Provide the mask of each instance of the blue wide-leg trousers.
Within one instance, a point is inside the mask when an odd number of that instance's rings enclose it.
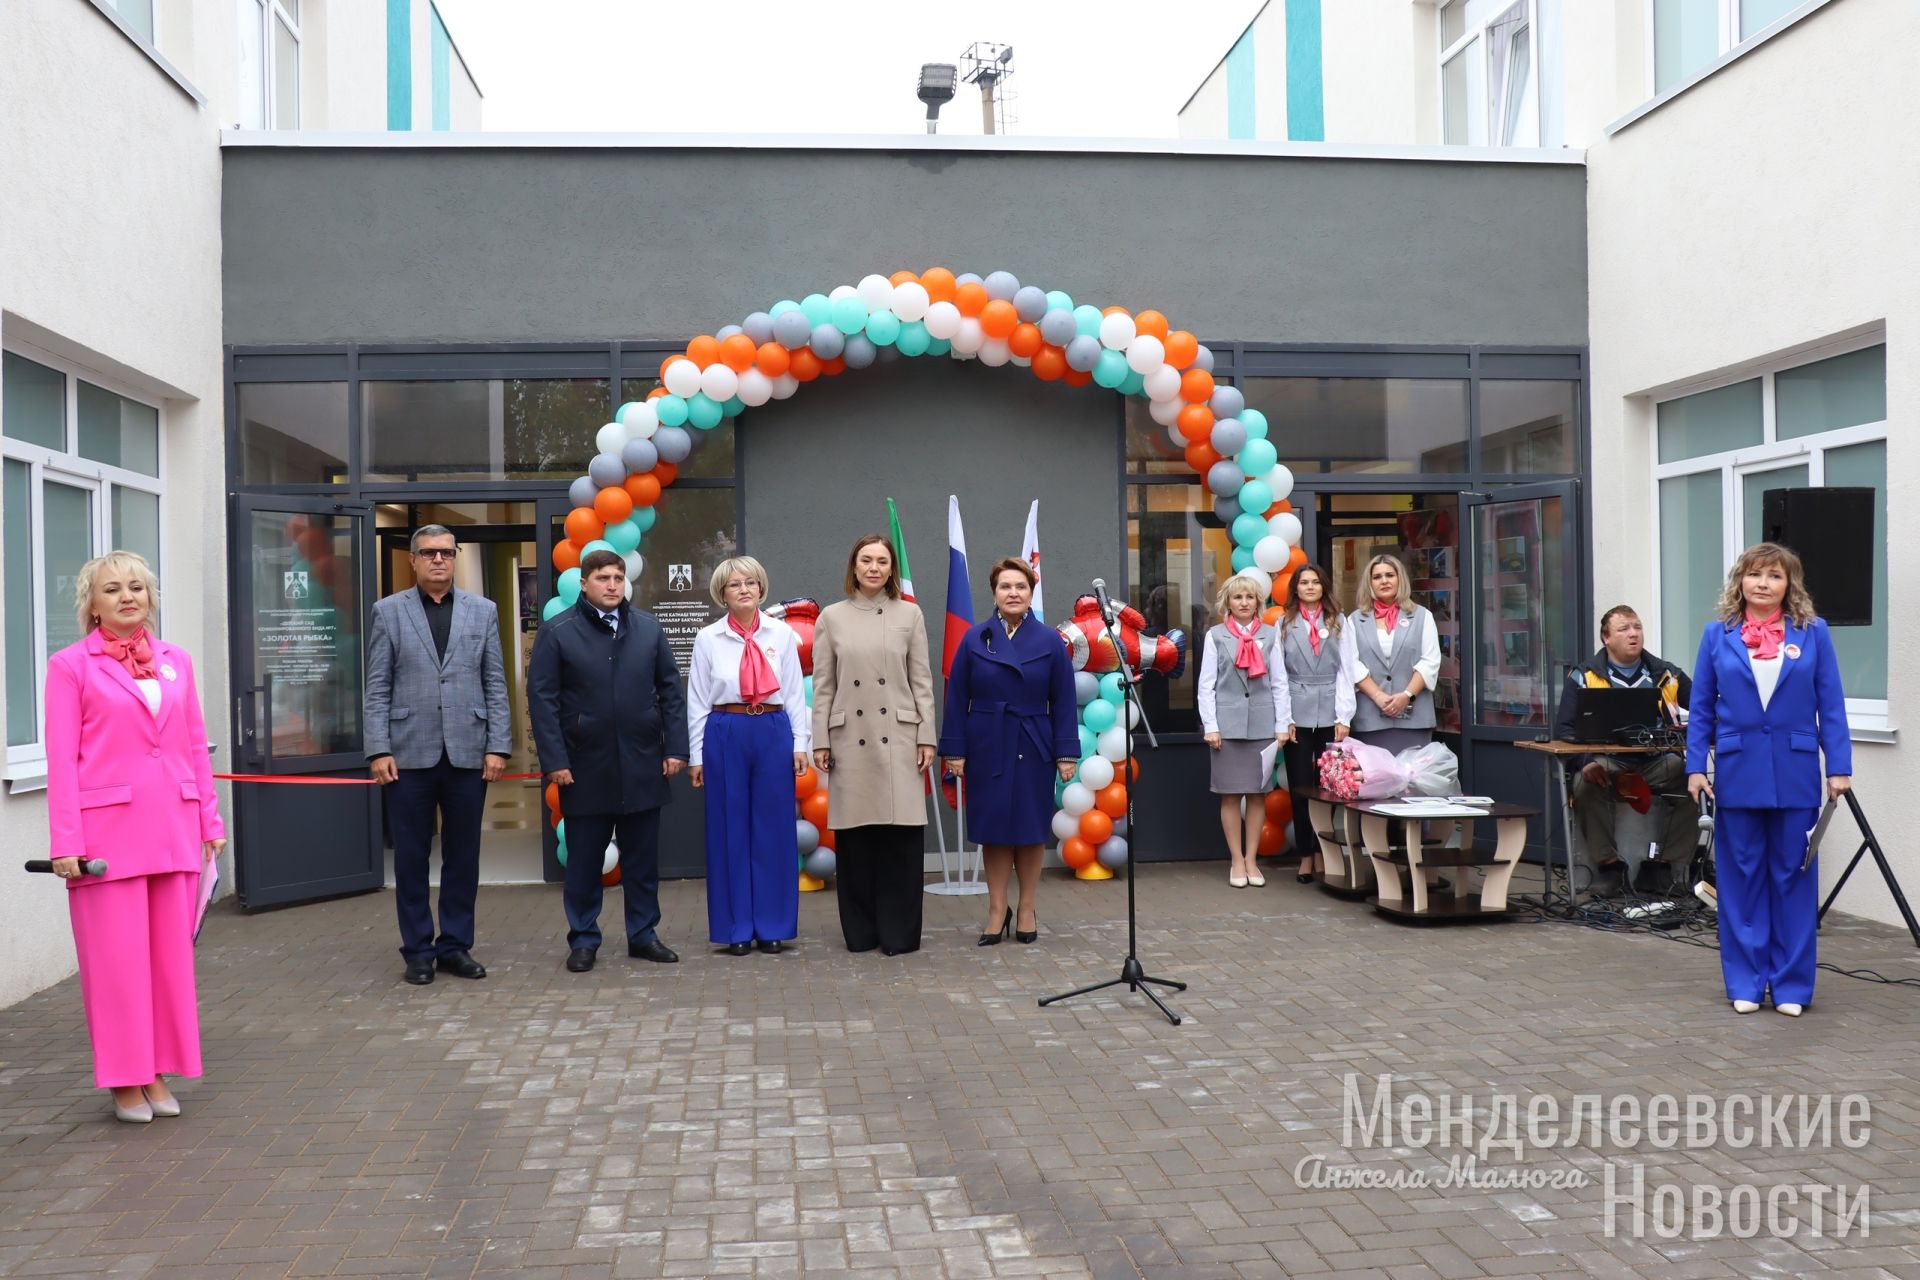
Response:
[[[799,856],[795,813],[794,736],[791,723],[783,710],[757,715],[715,711],[707,721],[703,748],[706,815],[707,895],[710,939],[717,944],[792,940],[797,934]]]
[[[1797,808],[1743,809],[1722,806],[1716,814],[1715,850],[1719,931],[1724,981],[1728,997],[1759,1002],[1770,987],[1774,1003],[1810,1004],[1815,981],[1818,896],[1818,864],[1801,871],[1809,830],[1817,823],[1818,810]]]

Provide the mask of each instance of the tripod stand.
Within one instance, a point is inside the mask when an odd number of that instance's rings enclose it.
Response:
[[[1863,837],[1862,843],[1819,909],[1816,920],[1822,920],[1864,855],[1871,851],[1887,886],[1916,944],[1920,947],[1920,927],[1866,817],[1854,792],[1850,789],[1843,794],[1857,826]]]
[[[1135,879],[1138,833],[1135,817],[1135,789],[1133,774],[1133,734],[1130,716],[1125,725],[1126,754],[1121,764],[1121,777],[1127,780],[1127,813],[1128,849],[1126,862],[1128,939],[1127,951],[1118,977],[1038,1000],[1039,1007],[1123,985],[1146,996],[1173,1025],[1180,1025],[1182,1020],[1151,987],[1156,985],[1183,992],[1187,983],[1146,975],[1137,954],[1137,912]],[[1139,673],[1129,665],[1120,638],[1117,616],[1102,579],[1095,579],[1092,584],[1119,662],[1119,672],[1125,697],[1124,709],[1138,715],[1151,745],[1158,746],[1139,699]]]

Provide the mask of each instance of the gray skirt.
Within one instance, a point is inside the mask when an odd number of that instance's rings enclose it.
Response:
[[[1270,739],[1247,740],[1223,739],[1219,749],[1209,751],[1211,769],[1210,788],[1213,794],[1232,795],[1264,794],[1271,789],[1271,776],[1262,773],[1260,756]]]
[[[1434,732],[1433,728],[1401,728],[1397,727],[1350,734],[1354,740],[1395,753],[1425,745],[1432,740]]]

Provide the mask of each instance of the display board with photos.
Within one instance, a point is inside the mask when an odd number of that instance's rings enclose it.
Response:
[[[1458,733],[1461,729],[1459,642],[1460,634],[1457,517],[1452,509],[1440,508],[1405,512],[1397,520],[1413,598],[1431,612],[1438,633],[1441,662],[1434,690],[1434,704],[1437,732]]]

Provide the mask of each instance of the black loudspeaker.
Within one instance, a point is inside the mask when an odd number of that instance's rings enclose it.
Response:
[[[1873,578],[1875,523],[1875,489],[1855,488],[1768,489],[1762,495],[1762,538],[1795,550],[1805,569],[1805,584],[1819,615],[1831,625],[1870,625],[1873,621]]]

